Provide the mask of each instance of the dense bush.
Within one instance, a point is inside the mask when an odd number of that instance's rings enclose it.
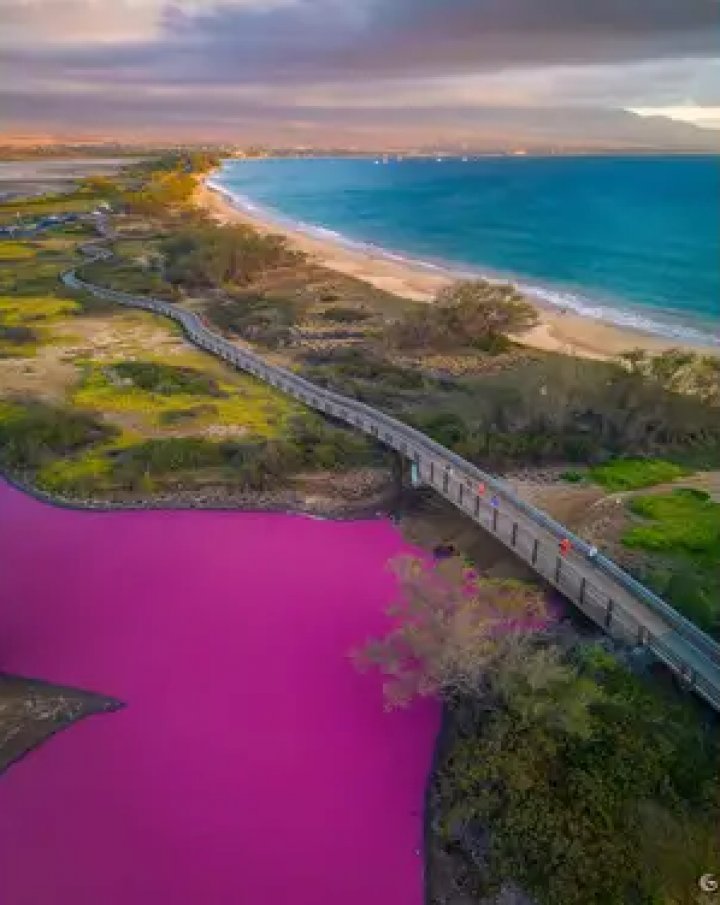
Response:
[[[263,235],[248,226],[240,225],[217,226],[211,223],[199,223],[178,232],[163,243],[162,249],[166,259],[166,276],[172,282],[195,288],[223,286],[248,283],[266,271],[289,263],[298,259],[298,254],[289,250],[285,237],[274,235]]]
[[[154,439],[120,449],[115,458],[113,470],[114,476],[121,480],[129,479],[146,474],[152,476],[165,475],[186,470],[220,466],[226,461],[227,451],[222,444],[195,437],[180,437]]]
[[[374,354],[366,349],[336,349],[332,352],[306,355],[304,359],[307,365],[305,373],[312,379],[322,385],[335,387],[341,391],[355,389],[354,382],[359,381],[372,383],[377,390],[408,391],[423,389],[427,381],[420,370],[397,365]]]
[[[5,343],[20,345],[31,344],[39,339],[37,332],[27,326],[21,325],[8,326],[0,323],[0,344]]]
[[[508,882],[526,891],[543,905],[692,905],[700,874],[720,872],[720,850],[716,833],[720,813],[716,769],[720,752],[717,729],[706,726],[690,700],[660,694],[625,669],[602,646],[555,643],[538,593],[527,586],[492,581],[468,572],[457,560],[434,569],[415,561],[399,568],[400,604],[393,608],[394,624],[386,638],[372,643],[361,659],[378,665],[389,678],[390,703],[405,702],[414,695],[440,693],[447,705],[449,731],[431,790],[433,832],[462,879],[468,901],[478,900]]]
[[[492,284],[483,280],[457,283],[441,291],[434,302],[423,310],[415,308],[394,324],[388,334],[388,342],[397,348],[427,351],[450,350],[473,346],[488,351],[504,351],[508,344],[503,339],[510,333],[522,332],[537,323],[537,311],[512,286]]]
[[[232,332],[248,340],[270,348],[277,348],[287,344],[292,340],[293,331],[301,312],[301,307],[297,301],[283,298],[268,298],[260,293],[244,291],[232,293],[226,300],[210,302],[207,311],[210,319],[223,330]]]
[[[473,406],[464,405],[455,418],[458,433],[464,435],[453,442],[453,448],[464,456],[489,467],[504,468],[511,464],[556,462],[601,463],[611,457],[664,457],[688,467],[713,466],[720,454],[720,412],[697,397],[676,393],[615,365],[558,357],[474,380],[471,385]],[[417,414],[414,419],[423,424],[437,412]],[[668,466],[677,475],[676,466]]]
[[[0,466],[15,470],[37,469],[52,458],[69,455],[95,443],[113,436],[115,430],[86,414],[60,409],[34,402],[11,404],[0,401]]]
[[[443,445],[450,448],[456,448],[468,438],[469,432],[468,426],[460,416],[451,412],[434,414],[414,419],[415,425],[421,430]]]
[[[472,732],[460,733],[439,773],[446,839],[466,839],[481,826],[487,834],[487,848],[482,863],[475,863],[467,850],[467,865],[479,889],[490,889],[509,877],[547,905],[625,905],[629,903],[694,903],[699,874],[720,868],[715,828],[719,817],[716,786],[717,736],[703,727],[691,708],[661,699],[606,655],[590,655],[578,664],[567,664],[569,687],[590,684],[595,689],[581,733],[552,725],[531,703],[539,698],[534,688],[528,690],[529,707],[519,710],[510,699]],[[675,849],[673,858],[667,858],[667,849]]]
[[[244,441],[217,441],[196,437],[180,437],[153,439],[117,450],[112,469],[113,478],[125,486],[141,487],[147,478],[182,482],[187,473],[196,470],[221,469],[224,479],[247,489],[261,489],[277,486],[302,469],[337,469],[370,464],[373,460],[371,449],[362,437],[349,431],[327,425],[320,418],[304,417],[289,425],[287,435],[278,439],[249,438]]]
[[[369,312],[355,308],[338,306],[328,308],[321,312],[319,316],[326,320],[339,323],[358,323],[367,320],[372,316]]]
[[[184,394],[197,395],[220,396],[225,395],[220,388],[217,380],[194,368],[174,366],[150,361],[125,361],[112,365],[111,371],[120,378],[128,380],[135,386],[146,391],[166,395]]]
[[[124,208],[129,212],[153,217],[161,216],[167,213],[168,209],[188,202],[195,190],[196,180],[190,173],[181,169],[168,172],[154,172],[141,188],[136,191],[125,192],[122,199]]]

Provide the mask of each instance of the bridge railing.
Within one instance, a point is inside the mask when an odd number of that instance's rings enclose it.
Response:
[[[630,640],[649,645],[664,662],[695,685],[698,691],[720,709],[720,646],[647,588],[601,554],[590,559],[588,543],[514,493],[505,482],[485,472],[416,429],[364,403],[316,385],[292,371],[266,362],[262,357],[211,332],[198,314],[161,300],[95,286],[71,272],[63,277],[67,284],[111,300],[163,314],[180,323],[196,343],[310,405],[363,431],[416,462],[433,488],[497,536],[546,579],[578,604],[593,621]],[[593,582],[592,575],[603,576],[657,616],[664,626],[663,637],[651,632],[618,601],[602,589],[603,581]],[[581,567],[558,555],[557,543],[550,547],[536,536],[538,526],[557,542],[567,538],[572,544],[574,557],[581,557]],[[683,659],[678,649],[677,637],[694,650],[693,656]],[[501,510],[509,506],[513,511],[512,517]]]

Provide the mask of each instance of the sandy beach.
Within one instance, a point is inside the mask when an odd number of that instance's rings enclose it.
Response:
[[[293,247],[309,255],[318,263],[328,268],[364,281],[382,290],[419,301],[431,302],[439,289],[458,279],[458,274],[450,270],[430,269],[408,261],[396,260],[370,250],[350,248],[265,219],[236,205],[222,192],[203,183],[197,190],[196,203],[221,223],[247,223],[262,232],[282,233],[289,239]],[[517,338],[526,345],[547,351],[559,352],[597,359],[609,359],[628,349],[639,348],[655,353],[671,347],[718,355],[718,347],[692,345],[667,339],[637,330],[617,326],[569,312],[564,314],[556,310],[536,304],[540,318],[537,326]]]

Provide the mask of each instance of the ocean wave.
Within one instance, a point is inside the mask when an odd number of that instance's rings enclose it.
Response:
[[[287,228],[350,250],[359,251],[454,279],[484,279],[494,283],[512,283],[522,293],[540,305],[564,312],[571,311],[580,316],[666,339],[695,345],[720,347],[720,337],[716,323],[693,326],[685,322],[674,322],[674,312],[639,307],[619,308],[619,304],[593,298],[539,283],[528,283],[525,278],[511,274],[502,274],[484,267],[423,259],[372,243],[352,238],[336,230],[290,217],[275,209],[261,205],[245,195],[230,189],[214,178],[205,181],[208,186],[240,209],[280,228]]]

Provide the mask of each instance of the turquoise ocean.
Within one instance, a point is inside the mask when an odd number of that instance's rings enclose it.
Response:
[[[227,161],[209,182],[240,206],[273,220],[345,245],[369,247],[388,255],[454,271],[460,276],[507,277],[541,302],[617,324],[637,327],[672,340],[720,345],[720,158],[707,156],[575,157],[385,158],[294,158]]]

